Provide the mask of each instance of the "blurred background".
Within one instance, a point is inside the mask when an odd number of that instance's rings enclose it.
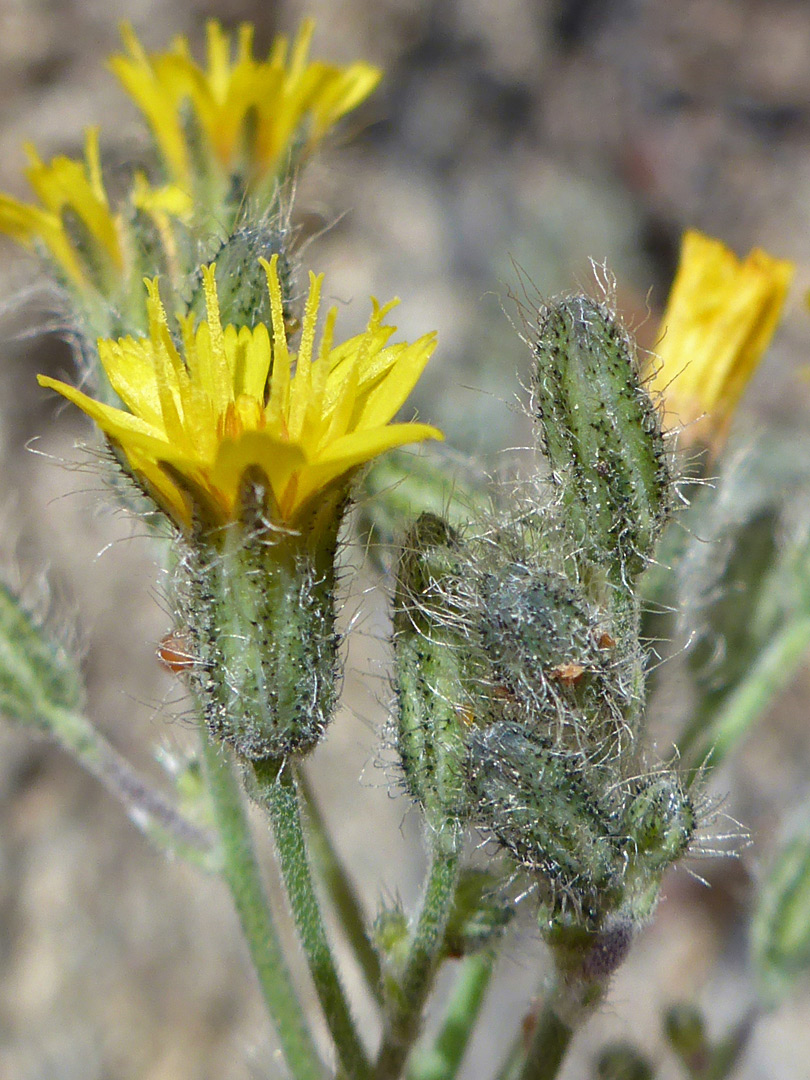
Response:
[[[103,61],[119,48],[118,21],[126,17],[148,49],[164,49],[176,33],[186,34],[201,58],[205,18],[255,22],[258,53],[310,13],[318,19],[313,54],[335,61],[370,60],[386,70],[381,90],[347,122],[307,173],[298,195],[296,217],[312,237],[303,264],[323,271],[345,335],[366,324],[369,294],[402,297],[396,321],[408,338],[438,328],[440,347],[414,400],[421,418],[444,427],[450,443],[497,473],[529,436],[518,402],[529,360],[509,293],[537,298],[593,285],[592,259],[616,275],[619,308],[646,346],[652,346],[684,227],[698,227],[743,252],[756,245],[798,262],[798,277],[784,324],[747,396],[738,426],[806,428],[810,398],[807,363],[810,319],[803,300],[810,274],[810,4],[796,0],[371,0],[110,2],[94,0],[0,0],[0,189],[27,198],[22,144],[30,139],[42,155],[81,155],[84,127],[98,123],[112,191],[125,165],[147,158],[146,136]],[[219,884],[153,850],[99,786],[57,750],[6,727],[0,729],[0,1077],[7,1080],[236,1080],[282,1076],[229,900]],[[179,687],[156,663],[155,644],[170,626],[161,578],[142,525],[98,505],[102,482],[88,425],[35,386],[36,372],[71,377],[71,350],[49,323],[49,298],[30,259],[4,239],[0,244],[0,446],[3,473],[0,557],[28,582],[47,566],[54,619],[75,628],[82,645],[90,714],[119,749],[158,779],[153,747],[182,748],[190,736]],[[633,1035],[659,1065],[662,1080],[680,1075],[661,1045],[660,1009],[671,1000],[699,1000],[717,1033],[743,1014],[752,1000],[746,976],[746,916],[763,851],[783,817],[809,799],[808,673],[782,695],[768,720],[714,783],[729,794],[725,809],[750,829],[755,843],[741,857],[697,865],[710,888],[678,869],[667,881],[658,914],[618,976],[606,1008],[582,1035],[563,1075],[568,1080],[592,1076],[595,1049],[606,1039]],[[348,658],[344,708],[311,766],[340,845],[374,913],[382,899],[415,900],[425,860],[418,823],[398,789],[384,730],[387,714],[385,580],[366,576],[350,585],[346,617],[358,615]],[[466,1076],[487,1076],[545,968],[528,902],[507,945]],[[810,996],[799,994],[760,1023],[739,1076],[806,1079],[810,1048]],[[668,750],[665,708],[653,720],[663,754]],[[361,1015],[369,1015],[357,981],[350,983]]]

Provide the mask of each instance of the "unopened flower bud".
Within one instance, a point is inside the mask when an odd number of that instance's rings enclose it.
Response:
[[[626,808],[623,821],[629,853],[651,871],[661,871],[674,862],[686,851],[696,829],[696,816],[692,801],[675,774],[664,772],[642,781]]]
[[[296,327],[290,303],[294,292],[291,261],[288,252],[289,237],[287,229],[281,224],[259,222],[242,228],[227,238],[214,255],[217,268],[217,289],[222,323],[254,328],[261,323],[271,326],[272,316],[266,275],[260,260],[270,260],[275,254],[286,330],[290,336]],[[190,301],[189,310],[198,320],[206,317],[206,298],[203,278],[199,273],[197,284]]]
[[[641,662],[637,641],[621,636],[610,615],[589,602],[566,577],[543,566],[520,561],[507,563],[493,573],[485,574],[480,586],[480,631],[482,648],[492,663],[494,683],[502,692],[503,718],[516,719],[561,741],[603,748],[600,757],[608,765],[616,761],[626,736],[628,718],[636,707],[640,688],[634,672]]]
[[[617,1043],[603,1050],[597,1062],[596,1075],[599,1080],[653,1080],[654,1073],[649,1063],[632,1045],[624,1043]]]
[[[552,303],[540,312],[534,349],[537,367],[533,391],[533,408],[555,482],[560,486],[566,528],[587,561],[608,568],[617,581],[635,575],[647,565],[672,503],[672,485],[657,412],[641,381],[633,344],[606,307],[582,295]]]
[[[664,1020],[664,1032],[671,1046],[682,1060],[692,1065],[699,1065],[708,1061],[709,1051],[703,1015],[697,1007],[690,1004],[682,1003],[670,1007],[667,1011]]]
[[[476,722],[476,700],[470,693],[474,655],[463,626],[456,625],[448,606],[452,606],[451,586],[459,571],[460,538],[440,517],[424,513],[407,535],[398,564],[394,619],[394,636],[398,714],[397,746],[408,789],[425,811],[429,824],[438,832],[448,823],[456,824],[467,817],[468,797],[463,768],[470,726]]]
[[[445,933],[445,946],[448,956],[459,957],[491,946],[503,933],[515,913],[515,906],[501,898],[498,891],[499,880],[495,874],[479,868],[464,868],[457,886],[452,910]]]
[[[471,736],[468,764],[468,780],[478,822],[491,830],[519,863],[543,876],[551,894],[565,893],[583,908],[616,899],[621,882],[623,859],[613,832],[612,814],[590,785],[581,761],[540,735],[513,723],[501,721]]]

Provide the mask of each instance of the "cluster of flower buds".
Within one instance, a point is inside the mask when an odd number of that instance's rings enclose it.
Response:
[[[600,970],[620,961],[635,927],[650,916],[663,871],[687,850],[697,825],[692,797],[673,769],[661,764],[650,768],[643,736],[645,655],[639,632],[638,576],[649,563],[672,504],[673,480],[657,411],[645,389],[633,345],[606,306],[581,296],[554,302],[539,313],[533,348],[537,366],[531,399],[539,443],[550,467],[550,480],[536,483],[522,502],[454,531],[437,515],[423,515],[408,532],[398,566],[394,629],[397,664],[398,742],[407,788],[422,806],[434,836],[460,838],[466,825],[486,831],[536,881],[550,938],[572,920],[591,934]]]

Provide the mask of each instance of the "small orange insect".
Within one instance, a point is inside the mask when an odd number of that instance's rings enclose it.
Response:
[[[581,679],[586,670],[584,666],[578,663],[572,661],[562,663],[556,666],[549,671],[549,677],[559,681],[565,685],[574,685]]]
[[[176,630],[165,635],[161,640],[156,650],[156,654],[161,664],[170,671],[176,674],[181,674],[195,665],[198,661],[191,651],[191,645],[189,637],[184,631]]]

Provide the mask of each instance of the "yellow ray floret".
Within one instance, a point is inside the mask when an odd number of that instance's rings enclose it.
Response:
[[[327,315],[317,351],[315,345],[322,276],[311,275],[298,353],[290,351],[285,330],[281,290],[274,258],[265,263],[272,311],[272,327],[259,324],[253,329],[221,324],[214,265],[202,269],[208,317],[194,330],[191,316],[180,320],[182,348],[175,346],[155,281],[147,282],[150,338],[99,341],[99,355],[110,382],[129,412],[106,405],[62,382],[40,375],[39,384],[54,388],[91,416],[122,453],[161,507],[184,529],[191,527],[196,513],[209,524],[224,525],[237,517],[240,486],[246,469],[258,468],[270,482],[279,521],[294,526],[300,511],[323,489],[382,452],[396,446],[442,436],[436,428],[420,423],[389,424],[420,376],[435,346],[435,333],[411,343],[387,344],[395,329],[382,321],[397,301],[381,307],[375,301],[366,331],[337,346],[333,345],[334,307]]]
[[[101,176],[97,129],[89,129],[86,134],[85,161],[81,162],[62,156],[57,157],[47,164],[42,161],[32,146],[25,147],[31,164],[25,173],[41,205],[27,204],[0,193],[0,230],[27,247],[41,246],[74,286],[84,289],[90,286],[89,272],[92,265],[107,259],[113,272],[120,272],[124,263],[119,220],[111,211]],[[71,229],[68,219],[71,215],[77,224]]]
[[[722,243],[691,229],[684,234],[679,266],[661,325],[661,336],[656,348],[657,364],[650,386],[662,394],[667,414],[686,427],[682,438],[713,443],[715,448],[723,440],[738,403],[776,329],[794,271],[794,265],[755,248],[742,262]]]
[[[238,28],[235,60],[231,62],[232,46],[230,37],[214,19],[207,24],[207,71],[192,60],[187,39],[179,36],[168,53],[147,54],[128,24],[121,28],[127,54],[111,57],[111,68],[148,123],[169,176],[177,182],[191,185],[193,164],[184,109],[190,109],[210,154],[225,174],[232,172],[242,156],[252,180],[258,180],[282,166],[295,138],[302,138],[306,149],[312,149],[338,120],[364,100],[379,82],[381,71],[363,62],[341,67],[306,59],[314,26],[312,20],[304,20],[290,51],[286,38],[277,37],[266,61],[253,58],[253,27],[247,23]]]

